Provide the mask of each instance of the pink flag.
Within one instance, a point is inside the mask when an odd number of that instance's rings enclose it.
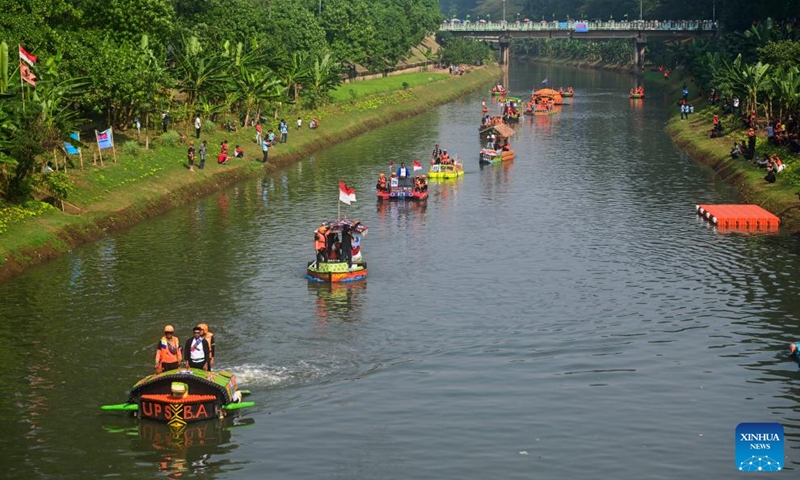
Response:
[[[37,57],[27,52],[24,48],[19,45],[19,58],[30,66],[32,66],[37,62]]]
[[[356,201],[355,190],[345,185],[344,181],[339,181],[339,188],[340,192],[339,199],[344,203],[350,205],[352,201]]]

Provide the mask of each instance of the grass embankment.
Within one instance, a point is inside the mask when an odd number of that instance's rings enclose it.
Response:
[[[73,214],[54,210],[4,226],[6,231],[0,235],[0,279],[8,278],[27,268],[64,253],[75,247],[159,214],[192,199],[247,177],[273,171],[322,148],[353,137],[376,127],[423,112],[436,105],[445,103],[494,81],[501,71],[497,66],[472,69],[468,74],[456,77],[432,73],[409,74],[343,85],[336,93],[337,102],[314,112],[282,112],[291,128],[287,142],[270,149],[268,165],[253,160],[262,158],[260,148],[254,142],[254,128],[248,128],[233,132],[202,132],[200,140],[208,141],[208,156],[204,170],[187,171],[186,146],[175,141],[176,134],[155,137],[150,150],[144,150],[137,141],[127,145],[123,137],[117,136],[117,160],[115,164],[110,150],[103,150],[104,167],[91,165],[91,152],[84,152],[85,172],[71,167],[69,174],[76,187],[69,197]],[[228,139],[231,154],[238,143],[245,151],[245,159],[231,159],[227,165],[216,165],[220,142]],[[306,125],[314,115],[320,120],[320,128],[311,131]],[[178,128],[178,133],[194,133],[188,123]],[[296,121],[299,114],[303,119],[303,128],[297,130]],[[277,130],[277,122],[264,128]],[[381,92],[366,97],[366,92]]]
[[[786,148],[771,145],[767,142],[765,130],[766,119],[760,118],[754,159],[759,159],[766,155],[777,154],[787,166],[786,170],[778,174],[776,182],[771,184],[764,179],[767,170],[757,167],[752,161],[740,156],[736,159],[730,158],[730,150],[736,140],[744,147],[747,143],[747,130],[743,126],[739,117],[731,115],[721,115],[721,107],[708,104],[705,97],[697,94],[698,90],[689,79],[683,78],[681,69],[670,75],[668,90],[676,100],[675,112],[671,117],[666,130],[678,147],[685,149],[694,160],[710,166],[726,182],[735,186],[743,203],[756,204],[780,217],[782,229],[792,234],[800,234],[800,200],[798,196],[800,180],[800,158],[790,154]],[[689,101],[696,111],[686,120],[681,120],[677,102],[680,98],[681,87],[686,82],[691,93]],[[714,113],[720,116],[725,136],[716,138],[709,138]],[[661,72],[647,72],[646,77],[651,83],[664,80]]]

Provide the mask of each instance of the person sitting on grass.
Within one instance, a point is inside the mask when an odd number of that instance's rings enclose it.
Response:
[[[244,152],[242,148],[238,145],[236,145],[234,153],[234,157],[237,158],[244,158]]]
[[[776,179],[775,169],[774,165],[773,165],[770,160],[768,168],[767,166],[767,172],[764,178],[766,182],[771,183],[775,183]]]
[[[770,158],[771,161],[773,166],[776,173],[778,173],[782,171],[787,167],[777,155],[773,153]]]
[[[742,153],[742,151],[738,141],[736,141],[733,146],[730,152],[731,159],[735,159],[739,157]]]

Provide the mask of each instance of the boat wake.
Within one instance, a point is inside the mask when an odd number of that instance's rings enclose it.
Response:
[[[226,370],[234,374],[237,380],[238,384],[244,388],[263,387],[291,384],[306,381],[311,378],[318,378],[325,374],[317,368],[306,364],[293,367],[285,367],[265,365],[250,364],[227,366]]]

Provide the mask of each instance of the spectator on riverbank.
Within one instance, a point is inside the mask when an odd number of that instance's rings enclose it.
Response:
[[[261,142],[261,147],[263,156],[262,159],[262,163],[267,163],[268,159],[269,142],[265,139]]]
[[[200,146],[199,149],[200,160],[198,166],[199,169],[203,171],[204,167],[207,151],[207,142],[205,139]]]
[[[730,152],[730,156],[733,160],[737,158],[741,155],[742,151],[739,143],[736,141],[733,146]]]
[[[766,182],[771,183],[775,183],[776,179],[776,175],[774,165],[770,164],[767,168],[767,172],[764,178]]]
[[[190,140],[187,152],[189,171],[194,172],[194,161],[195,155],[194,140]]]
[[[282,118],[280,127],[281,138],[280,143],[287,143],[288,137],[288,126],[284,121]]]

